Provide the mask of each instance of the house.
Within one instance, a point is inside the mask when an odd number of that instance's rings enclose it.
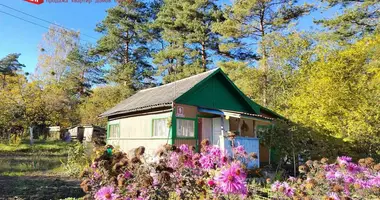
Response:
[[[76,139],[81,142],[85,141],[86,142],[92,142],[96,140],[97,139],[104,140],[106,135],[106,131],[104,128],[92,125],[78,125],[69,128],[68,131],[73,139]]]
[[[198,148],[202,139],[209,139],[212,144],[231,151],[231,143],[227,136],[229,131],[237,133],[233,143],[244,145],[247,151],[257,153],[260,162],[269,162],[269,152],[267,148],[260,146],[256,131],[258,127],[271,125],[273,119],[282,117],[272,111],[261,106],[251,100],[239,90],[220,68],[209,71],[164,85],[139,91],[100,116],[108,118],[107,132],[107,143],[118,146],[125,151],[144,145],[146,152],[152,152],[161,145],[168,144],[180,145],[187,144]]]

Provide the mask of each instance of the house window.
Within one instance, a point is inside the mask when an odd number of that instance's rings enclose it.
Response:
[[[109,127],[109,137],[111,138],[115,138],[119,137],[120,129],[119,124],[110,124]]]
[[[168,118],[163,118],[161,119],[153,119],[153,137],[168,137],[169,133],[168,120]]]
[[[177,137],[194,137],[195,123],[195,121],[193,120],[181,119],[177,119],[176,124],[177,122]]]

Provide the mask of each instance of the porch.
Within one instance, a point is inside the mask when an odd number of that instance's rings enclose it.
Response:
[[[233,146],[242,145],[248,153],[256,153],[259,158],[254,161],[247,166],[251,168],[260,166],[260,163],[266,163],[269,159],[269,153],[268,149],[260,145],[259,140],[256,133],[259,126],[268,125],[272,123],[270,118],[266,118],[259,115],[222,110],[211,109],[207,109],[193,106],[181,105],[181,111],[176,110],[175,122],[175,130],[176,134],[173,144],[177,145],[186,144],[194,146],[199,148],[201,141],[205,139],[208,139],[212,145],[216,145],[225,150],[231,155]],[[235,134],[233,141],[228,136],[229,132]],[[185,137],[193,134],[194,138]],[[189,118],[189,114],[195,117],[193,118]]]

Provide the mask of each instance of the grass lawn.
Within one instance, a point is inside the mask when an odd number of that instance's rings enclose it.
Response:
[[[64,170],[61,166],[62,162],[65,162],[67,158],[67,150],[71,144],[59,141],[35,141],[34,145],[29,145],[29,141],[25,140],[20,145],[14,145],[0,144],[0,199],[7,199],[16,197],[23,199],[58,199],[70,197],[80,197],[84,195],[79,186],[79,180],[67,177]]]

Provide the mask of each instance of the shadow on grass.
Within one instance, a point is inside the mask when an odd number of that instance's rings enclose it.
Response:
[[[52,170],[57,168],[61,166],[61,160],[65,160],[67,158],[65,157],[41,157],[35,158],[31,156],[19,157],[1,157],[0,155],[0,173],[7,172],[32,172],[43,171]]]
[[[22,176],[18,177],[12,176],[0,176],[0,199],[16,199],[14,198],[23,199],[43,200],[50,199],[63,199],[69,197],[73,197],[77,198],[82,197],[85,195],[79,186],[79,181],[75,180],[65,179],[53,177],[29,176]]]

